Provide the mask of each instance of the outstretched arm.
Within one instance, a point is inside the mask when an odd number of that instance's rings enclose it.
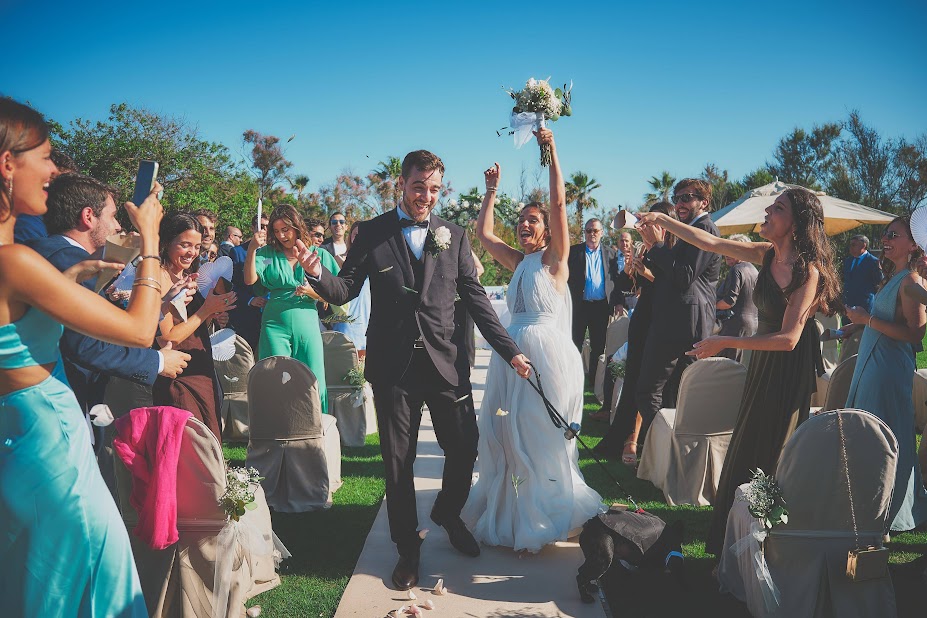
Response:
[[[501,175],[501,168],[497,162],[484,172],[486,189],[481,209],[476,223],[476,234],[481,243],[495,260],[510,271],[514,271],[524,257],[523,253],[511,247],[494,233],[494,206],[498,185]]]
[[[672,233],[685,242],[707,252],[717,253],[743,261],[747,261],[756,264],[761,264],[767,251],[772,247],[771,243],[765,242],[743,242],[733,241],[719,237],[658,212],[651,212],[638,215],[639,220],[638,225],[643,234],[648,227],[655,224]]]
[[[559,158],[552,131],[545,128],[534,133],[540,146],[549,145],[551,150],[551,162],[549,168],[550,216],[550,242],[548,251],[544,256],[551,255],[550,262],[545,261],[551,268],[551,274],[556,277],[561,267],[566,271],[566,263],[569,251],[569,233],[564,180],[559,162]]]

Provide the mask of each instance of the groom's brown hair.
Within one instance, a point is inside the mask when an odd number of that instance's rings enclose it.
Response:
[[[442,160],[437,155],[426,150],[419,150],[408,153],[402,161],[401,170],[401,176],[407,179],[413,169],[417,169],[423,172],[437,170],[443,175],[445,171],[445,167]]]

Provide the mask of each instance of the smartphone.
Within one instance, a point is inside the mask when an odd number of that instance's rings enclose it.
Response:
[[[151,192],[156,180],[159,166],[158,162],[150,160],[140,160],[138,169],[132,201],[136,206],[140,206]]]

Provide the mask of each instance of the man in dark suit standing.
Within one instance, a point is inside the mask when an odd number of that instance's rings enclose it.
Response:
[[[844,291],[844,303],[846,307],[858,307],[865,308],[867,312],[871,312],[876,288],[883,278],[883,274],[878,259],[868,251],[869,239],[863,235],[856,235],[849,240],[849,255],[845,259],[843,265]]]
[[[696,359],[686,355],[695,343],[710,336],[715,322],[716,287],[720,273],[721,256],[701,249],[680,240],[671,248],[664,246],[664,230],[650,226],[644,226],[639,229],[643,238],[654,246],[646,253],[645,264],[656,273],[654,296],[653,317],[649,331],[635,397],[642,420],[639,442],[643,443],[650,424],[662,407],[664,388],[675,372],[677,376]],[[679,220],[718,236],[719,231],[709,216],[712,188],[709,183],[700,179],[684,179],[675,186],[672,200]],[[630,435],[633,426],[621,429],[619,435]]]
[[[454,329],[454,299],[458,294],[489,344],[524,378],[531,374],[527,361],[499,322],[478,279],[465,230],[430,213],[440,196],[444,170],[442,159],[422,149],[408,154],[403,161],[399,186],[402,192],[401,206],[362,224],[337,278],[322,267],[318,257],[299,242],[299,258],[314,289],[331,304],[342,305],[357,296],[366,279],[370,278],[371,306],[367,344],[366,377],[373,387],[386,479],[387,504],[392,541],[397,545],[399,559],[391,578],[396,589],[405,590],[417,584],[420,544],[414,485],[413,467],[423,404],[427,404],[445,459],[442,487],[431,512],[431,519],[446,530],[453,546],[466,555],[478,556],[480,547],[458,516],[468,496],[477,449],[478,435],[470,379],[468,359],[461,329]]]
[[[601,243],[604,231],[600,219],[592,218],[585,223],[584,230],[585,242],[571,246],[568,258],[569,277],[568,283],[572,304],[572,334],[574,343],[581,353],[587,328],[590,341],[590,356],[588,378],[589,384],[594,384],[599,356],[604,352],[607,326],[611,315],[625,305],[622,290],[616,290],[614,283],[619,274],[615,250]]]
[[[25,242],[62,272],[89,258],[104,247],[107,237],[122,230],[116,217],[115,190],[89,177],[76,174],[66,174],[57,177],[49,187],[47,204],[48,208],[44,221],[50,235]],[[60,344],[66,375],[79,403],[86,414],[92,406],[102,402],[106,385],[110,377],[114,376],[151,387],[159,374],[171,378],[181,374],[191,356],[183,352],[171,349],[158,351],[146,348],[132,348],[107,343],[65,328]],[[101,467],[108,484],[112,485],[114,480],[102,456]],[[83,284],[90,289],[94,288],[95,278]]]

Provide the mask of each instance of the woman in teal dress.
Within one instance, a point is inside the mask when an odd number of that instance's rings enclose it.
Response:
[[[916,435],[912,395],[915,361],[913,345],[922,341],[927,323],[925,307],[907,294],[900,293],[906,288],[919,285],[921,279],[911,268],[924,253],[912,239],[909,217],[898,217],[887,226],[882,236],[883,248],[881,263],[885,276],[881,288],[875,296],[871,315],[862,307],[847,307],[847,314],[853,323],[847,330],[863,329],[857,360],[846,407],[864,410],[878,416],[891,428],[898,442],[899,448],[895,485],[889,516],[892,531],[909,531],[927,520],[927,494],[916,455]]]
[[[63,274],[29,248],[12,243],[17,216],[45,214],[48,182],[56,175],[45,121],[39,113],[10,99],[0,99],[0,282],[0,427],[0,602],[3,616],[131,617],[147,615],[125,525],[100,474],[81,409],[67,381],[57,345],[64,326],[91,336],[121,345],[144,347],[152,345],[162,296],[158,279],[158,227],[163,211],[156,195],[158,184],[139,209],[127,202],[126,211],[141,235],[141,253],[129,308],[125,312],[76,282],[98,272],[101,261],[81,262]]]
[[[259,346],[260,360],[272,356],[287,356],[297,359],[309,367],[318,380],[323,413],[327,413],[327,395],[323,345],[315,300],[321,300],[306,282],[304,270],[296,258],[296,240],[311,244],[302,219],[292,206],[284,205],[274,208],[269,221],[270,236],[263,230],[256,232],[249,248],[244,270],[245,283],[249,285],[260,283],[269,293],[269,300],[263,311],[261,336]],[[334,257],[324,249],[316,247],[323,265],[335,275],[339,269]]]

